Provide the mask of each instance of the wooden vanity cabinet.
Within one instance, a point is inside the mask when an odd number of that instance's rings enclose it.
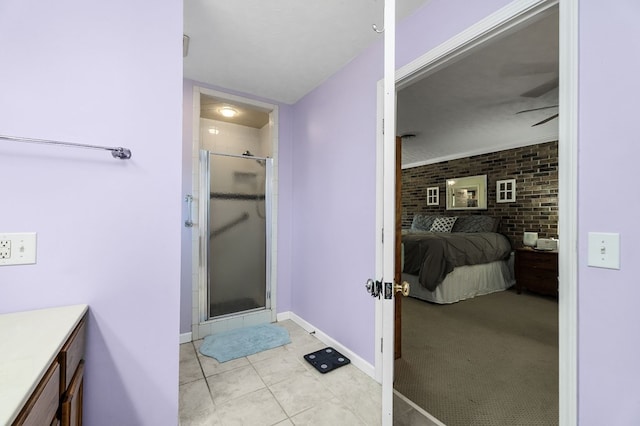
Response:
[[[66,425],[82,426],[82,400],[86,331],[86,314],[78,324],[67,340],[58,354],[16,418],[12,425],[38,426]]]

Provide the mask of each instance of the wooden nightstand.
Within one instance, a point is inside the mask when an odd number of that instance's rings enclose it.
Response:
[[[515,255],[515,269],[516,287],[517,293],[521,293],[523,288],[535,292],[547,295],[557,296],[558,292],[558,251],[540,251],[529,248],[517,248]]]

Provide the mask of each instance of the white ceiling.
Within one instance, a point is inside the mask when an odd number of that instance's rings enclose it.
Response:
[[[189,54],[184,60],[184,76],[193,80],[289,104],[293,104],[318,86],[381,36],[372,30],[372,25],[383,26],[383,0],[233,0],[184,0],[184,33],[190,36]],[[413,134],[417,136],[403,139],[403,167],[534,143],[557,140],[557,119],[536,127],[531,125],[557,112],[553,109],[514,114],[521,110],[557,104],[557,88],[535,97],[521,95],[557,77],[558,51],[558,15],[555,11],[544,18],[500,39],[487,43],[467,56],[398,92],[398,111],[397,134]],[[397,0],[398,20],[410,14],[429,0]]]
[[[383,0],[184,0],[184,33],[190,37],[189,54],[184,60],[184,76],[187,78],[289,104],[293,104],[320,84],[350,61],[382,35],[374,32],[371,25],[383,26]],[[429,0],[397,0],[397,20],[407,16]]]
[[[402,155],[403,167],[458,157],[463,154],[488,152],[558,139],[558,120],[552,120],[536,127],[532,125],[558,112],[557,108],[515,114],[519,111],[558,104],[558,88],[550,90],[544,85],[551,82],[551,88],[558,75],[558,12],[554,10],[542,19],[503,38],[486,44],[461,60],[436,72],[398,92],[397,105],[397,135],[415,134],[415,137],[403,138]],[[540,88],[533,96],[526,92]]]

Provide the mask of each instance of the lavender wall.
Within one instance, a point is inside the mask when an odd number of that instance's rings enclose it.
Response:
[[[292,311],[311,323],[373,364],[374,360],[374,303],[364,290],[364,282],[375,275],[375,227],[376,83],[383,75],[382,42],[378,42],[294,106],[293,129],[293,264]],[[397,28],[397,67],[406,64],[508,3],[504,0],[487,0],[480,2],[434,0],[403,21]]]
[[[182,1],[165,1],[149,7],[149,2],[137,0],[114,0],[110,2],[5,0],[0,3],[0,134],[52,139],[103,145],[122,145],[131,149],[134,157],[130,161],[115,160],[106,152],[17,144],[0,141],[0,230],[4,232],[36,231],[38,235],[37,265],[0,267],[0,313],[79,303],[90,304],[84,403],[86,425],[176,424],[178,412],[178,325],[179,321],[181,152],[180,136]]]
[[[278,263],[277,312],[291,311],[291,234],[292,212],[291,208],[292,164],[292,140],[291,129],[292,123],[291,106],[266,99],[215,86],[184,79],[183,84],[183,154],[182,185],[183,197],[192,193],[192,181],[193,165],[192,160],[193,126],[193,87],[198,86],[267,103],[278,105],[279,122],[278,131],[279,135],[278,158],[279,173],[278,192],[278,232],[277,236],[278,254]],[[180,333],[186,333],[191,330],[192,294],[192,283],[191,228],[183,227],[181,249],[183,253],[181,282],[180,325]],[[186,220],[186,209],[182,215]]]
[[[579,304],[579,418],[581,425],[640,425],[640,363],[640,336],[638,332],[640,289],[639,283],[640,269],[636,256],[640,230],[636,224],[640,201],[628,183],[638,181],[638,160],[640,149],[638,142],[637,95],[640,91],[638,75],[640,71],[640,26],[636,23],[640,12],[640,3],[634,0],[622,0],[615,2],[580,1],[579,100]],[[587,233],[592,232],[619,232],[621,236],[621,270],[610,270],[587,267]],[[611,206],[625,206],[612,212]]]

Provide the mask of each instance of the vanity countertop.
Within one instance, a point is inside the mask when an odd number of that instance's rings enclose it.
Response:
[[[0,315],[0,424],[10,424],[16,417],[44,375],[47,369],[56,358],[60,350],[88,309],[85,304],[3,314]]]

